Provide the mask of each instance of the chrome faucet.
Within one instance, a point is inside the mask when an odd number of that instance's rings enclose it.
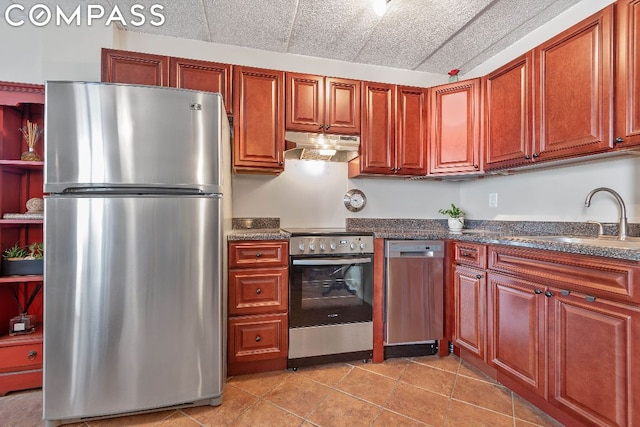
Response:
[[[591,203],[591,199],[595,193],[602,191],[608,192],[614,196],[617,201],[619,206],[620,214],[618,229],[618,240],[625,240],[627,236],[627,220],[626,207],[624,202],[621,196],[615,191],[609,188],[605,187],[599,187],[589,192],[585,200],[585,207],[589,207]]]

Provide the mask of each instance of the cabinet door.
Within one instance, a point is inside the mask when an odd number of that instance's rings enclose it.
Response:
[[[480,79],[473,79],[436,87],[431,90],[430,157],[430,174],[459,174],[480,172],[480,163],[479,150],[481,141],[480,126],[481,114],[480,91]]]
[[[453,342],[460,347],[470,352],[485,361],[486,343],[486,279],[483,271],[457,266],[454,272],[454,285],[453,289],[454,309],[454,321]]]
[[[288,308],[288,267],[270,269],[230,269],[229,274],[229,315],[262,314],[280,312],[286,312]]]
[[[627,426],[634,425],[640,415],[640,366],[637,361],[640,350],[640,307],[615,303],[599,299],[592,299],[576,293],[565,296],[555,292],[549,300],[550,365],[549,376],[549,401],[588,425],[604,425]]]
[[[484,87],[485,117],[486,122],[484,145],[485,149],[484,164],[484,170],[492,170],[525,164],[530,162],[532,157],[532,119],[533,115],[532,90],[533,54],[529,53],[520,57],[483,78]]]
[[[395,131],[394,127],[395,113],[395,85],[388,84],[365,82],[363,86],[363,98],[362,129],[360,153],[361,161],[361,173],[393,174],[396,170],[395,161]]]
[[[291,73],[286,73],[286,129],[291,130],[309,132],[324,132],[324,78],[320,76]]]
[[[170,63],[169,86],[173,87],[221,93],[223,97],[227,113],[230,114],[232,110],[231,85],[231,66],[227,64],[223,64],[205,61],[201,61],[182,58],[170,58]]]
[[[234,151],[233,162],[235,171],[241,171],[261,173],[281,173],[284,168],[284,72],[246,67],[234,67],[234,75],[233,90],[235,119],[234,124]]]
[[[614,142],[617,148],[623,148],[640,145],[640,97],[637,90],[640,86],[640,39],[640,0],[621,0],[616,3],[617,11],[616,55],[617,63],[615,83],[616,91],[616,101],[614,118],[615,122]]]
[[[427,175],[427,112],[427,89],[399,86],[397,90],[397,98],[395,124],[396,128],[396,142],[395,146],[396,172],[401,175]]]
[[[360,81],[327,77],[325,81],[325,88],[326,92],[325,101],[325,115],[324,119],[325,129],[326,133],[360,135],[360,105],[361,101],[360,96]]]
[[[158,86],[168,86],[169,82],[169,57],[135,52],[107,49],[102,49],[101,66],[101,81],[106,82],[136,84]]]
[[[594,15],[539,46],[534,51],[536,63],[536,108],[538,121],[535,125],[538,130],[538,146],[535,154],[539,154],[541,160],[552,158],[567,157],[604,151],[612,147],[611,129],[610,125],[613,100],[612,84],[613,4]]]
[[[543,294],[545,288],[532,283],[500,275],[488,274],[488,283],[488,362],[524,386],[538,394],[544,396],[546,381],[546,353],[545,298]]]

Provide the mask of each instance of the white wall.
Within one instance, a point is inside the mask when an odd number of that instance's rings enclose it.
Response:
[[[633,222],[640,222],[640,156],[634,155],[627,157],[601,160],[544,170],[520,172],[510,176],[497,176],[470,182],[466,182],[461,185],[460,203],[469,213],[469,218],[476,219],[561,221],[585,221],[589,219],[607,222],[617,222],[619,214],[615,199],[607,193],[595,194],[590,207],[586,209],[584,202],[588,192],[597,187],[608,187],[618,192],[626,203],[628,219]],[[488,207],[489,193],[498,193],[498,207]]]

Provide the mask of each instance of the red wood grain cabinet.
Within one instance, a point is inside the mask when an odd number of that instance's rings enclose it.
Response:
[[[480,359],[485,361],[486,355],[486,275],[484,271],[462,266],[454,267],[453,280],[454,318],[453,339],[454,344]]]
[[[295,73],[286,73],[286,129],[291,130],[309,132],[356,135],[360,133],[360,81]]]
[[[524,165],[536,159],[532,156],[534,152],[533,127],[533,98],[532,87],[534,64],[533,53],[529,52],[482,78],[484,89],[484,105],[485,125],[484,148],[484,171]]]
[[[165,56],[111,49],[102,49],[101,55],[101,80],[105,82],[135,84],[158,86],[169,86],[169,57]]]
[[[618,149],[626,148],[640,145],[640,97],[638,93],[640,84],[640,0],[619,0],[616,4],[617,11],[616,22],[616,74],[615,78],[616,94],[616,99],[614,121],[615,126],[614,135],[614,142]]]
[[[284,170],[284,134],[285,130],[284,115],[285,92],[284,87],[284,72],[257,68],[234,66],[233,91],[235,116],[233,125],[234,131],[233,167],[235,171],[241,171],[258,173],[277,174]]]
[[[482,143],[481,134],[482,111],[481,106],[481,84],[480,79],[472,79],[440,86],[431,89],[431,111],[429,151],[430,166],[429,173],[434,175],[445,174],[473,174],[481,172],[480,148]]]
[[[395,175],[403,176],[427,175],[427,112],[428,106],[427,89],[370,82],[363,82],[363,106],[360,156],[353,161],[349,168],[349,176],[356,176],[360,174]]]
[[[288,241],[239,241],[229,242],[228,319],[228,374],[232,375],[273,370],[285,369],[288,352]]]
[[[613,77],[614,5],[610,5],[601,11],[535,48],[535,96],[537,143],[533,156],[539,156],[540,160],[577,156],[609,150],[613,145],[611,124],[613,111]]]

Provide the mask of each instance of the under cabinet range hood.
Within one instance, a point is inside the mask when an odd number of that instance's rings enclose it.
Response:
[[[345,135],[325,134],[288,131],[285,134],[285,151],[284,155],[285,159],[315,160],[341,162],[346,162],[358,156],[360,140],[358,136]]]

